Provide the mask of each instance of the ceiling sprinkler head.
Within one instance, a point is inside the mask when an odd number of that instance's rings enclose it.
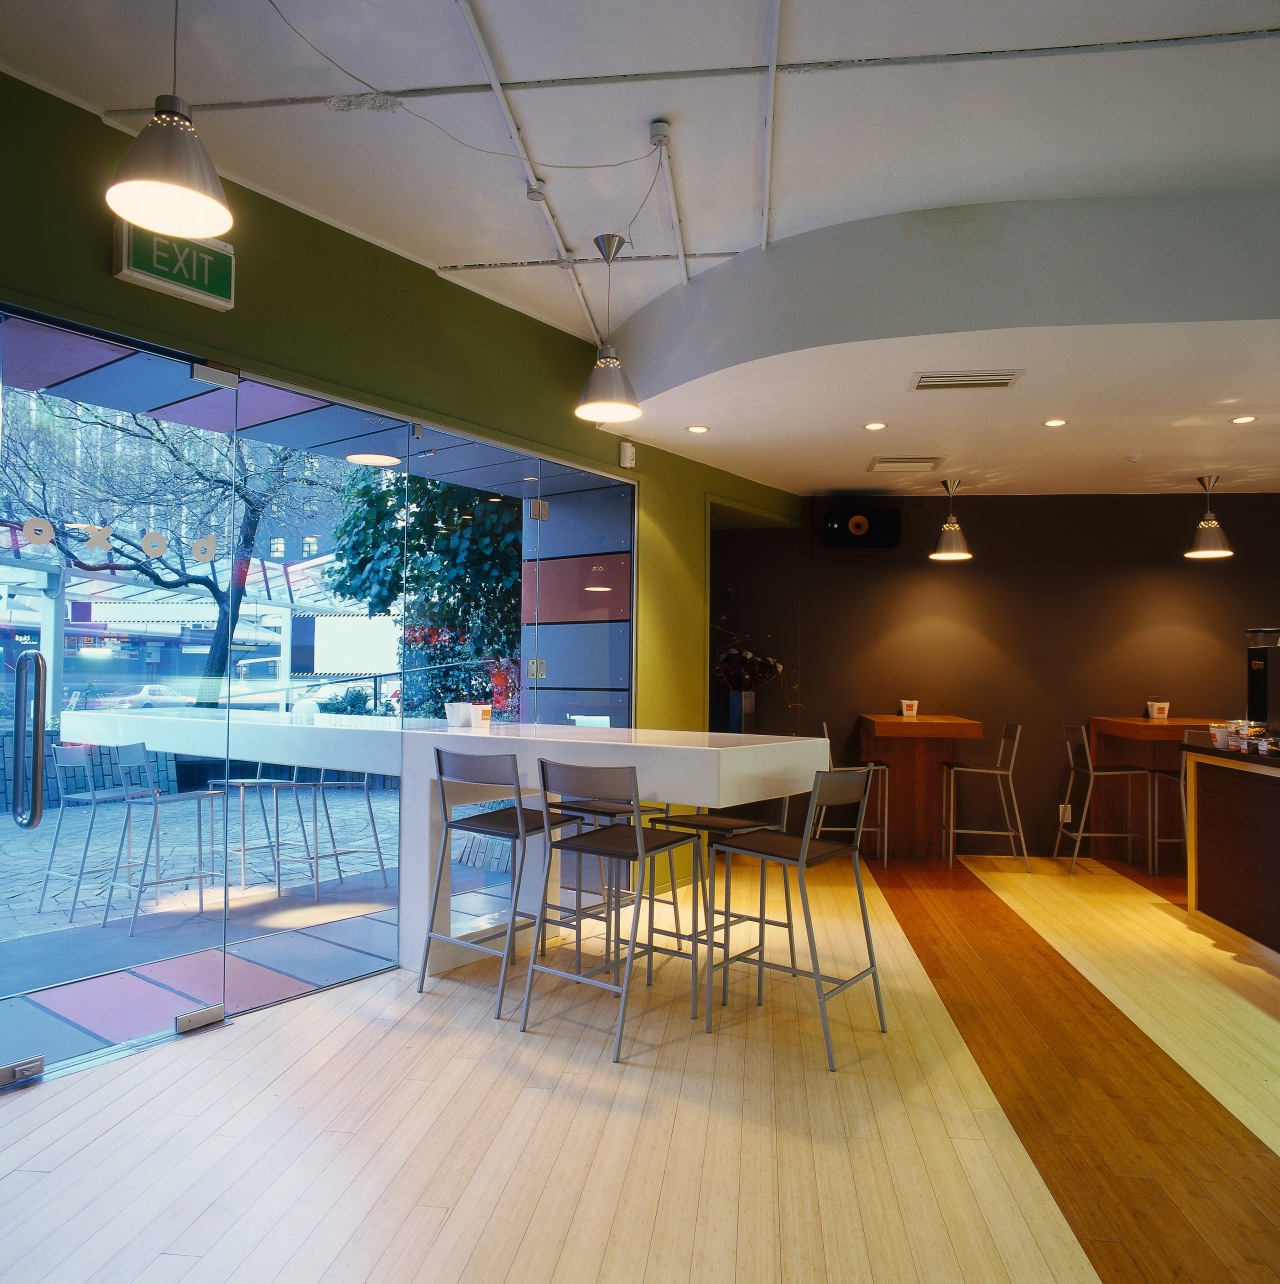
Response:
[[[545,202],[546,196],[544,183],[540,180],[535,180],[527,183],[526,194],[528,200],[535,202]]]

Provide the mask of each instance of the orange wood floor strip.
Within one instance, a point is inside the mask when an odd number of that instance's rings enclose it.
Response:
[[[881,889],[992,1089],[1102,1280],[1280,1280],[1280,1159],[964,867],[930,862],[902,862],[873,872]]]

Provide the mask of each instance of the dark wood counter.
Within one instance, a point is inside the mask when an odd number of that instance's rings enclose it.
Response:
[[[1188,845],[1188,911],[1201,914],[1275,951],[1280,951],[1280,759],[1191,746],[1186,752],[1190,841]]]
[[[859,750],[862,761],[882,760],[890,767],[890,797],[888,851],[891,858],[942,857],[942,832],[942,762],[956,757],[956,740],[982,738],[982,722],[951,715],[922,715],[912,718],[888,714],[863,714],[859,719]]]
[[[1206,718],[1180,718],[1152,719],[1144,717],[1094,716],[1089,721],[1090,752],[1096,767],[1126,763],[1152,770],[1175,771],[1180,770],[1180,747],[1186,730],[1207,730],[1213,720]],[[1123,829],[1128,813],[1141,830],[1145,824],[1147,800],[1142,796],[1143,781],[1135,777],[1125,780],[1099,780],[1096,785],[1089,824],[1091,830],[1116,832]],[[1180,805],[1174,789],[1164,789],[1161,794],[1160,834],[1177,836],[1181,831]],[[1126,858],[1126,841],[1121,838],[1097,838],[1088,840],[1091,855],[1121,860]],[[1127,808],[1125,790],[1130,790]]]

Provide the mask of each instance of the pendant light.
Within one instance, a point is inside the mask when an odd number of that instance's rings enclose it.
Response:
[[[1197,528],[1191,549],[1183,555],[1190,559],[1219,559],[1233,556],[1233,551],[1230,547],[1223,531],[1211,509],[1211,494],[1219,479],[1216,475],[1202,476],[1197,479],[1206,496],[1206,511]]]
[[[598,423],[613,423],[634,420],[642,413],[633,389],[620,363],[616,349],[608,343],[611,327],[611,266],[626,241],[620,234],[610,233],[596,236],[593,240],[607,266],[606,325],[605,342],[599,347],[597,360],[586,382],[575,413],[579,418]]]
[[[196,240],[219,236],[230,228],[233,220],[217,171],[193,127],[189,105],[176,94],[178,2],[174,0],[172,93],[156,97],[154,117],[132,142],[121,161],[105,199],[111,210],[130,223],[163,235]]]
[[[931,560],[942,561],[953,561],[970,560],[972,556],[962,531],[954,515],[952,500],[961,483],[957,480],[945,480],[941,483],[949,498],[949,514],[942,528],[934,549],[929,556]]]

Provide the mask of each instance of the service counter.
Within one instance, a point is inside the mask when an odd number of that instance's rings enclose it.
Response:
[[[1188,912],[1205,917],[1280,953],[1280,758],[1196,746],[1187,748],[1188,868]]]

